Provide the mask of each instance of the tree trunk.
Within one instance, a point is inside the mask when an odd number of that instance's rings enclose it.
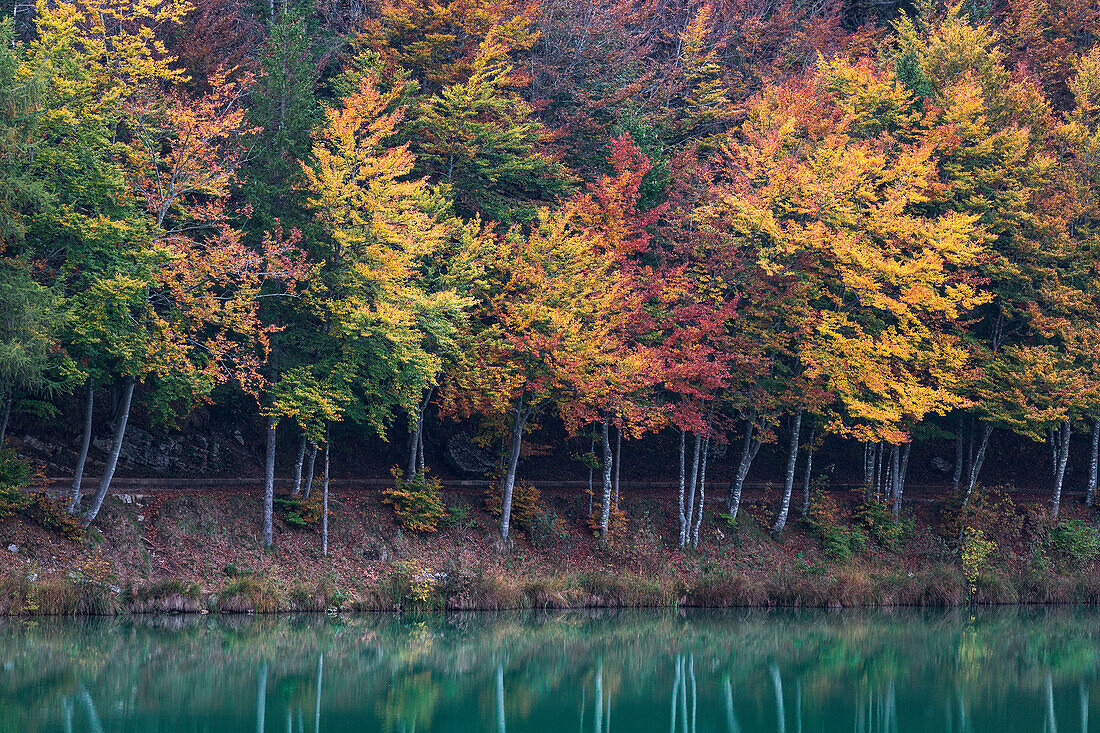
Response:
[[[1091,452],[1090,456],[1088,484],[1086,490],[1086,495],[1085,504],[1092,507],[1096,502],[1098,471],[1098,459],[1100,459],[1100,420],[1094,419],[1092,430]]]
[[[0,448],[2,448],[5,442],[7,429],[9,422],[10,415],[13,399],[13,397],[10,393],[5,400],[2,414],[0,414]]]
[[[896,484],[893,507],[893,512],[895,519],[899,518],[902,505],[904,487],[912,444],[912,442],[908,442],[905,446],[900,459],[900,465],[897,473]]]
[[[784,488],[780,506],[772,531],[777,533],[783,530],[788,516],[797,462],[802,414],[802,410],[798,410],[792,418],[788,462],[785,477]]]
[[[806,468],[804,478],[801,512],[802,519],[806,519],[808,515],[810,497],[812,472],[814,449],[815,428],[811,427],[807,450]]]
[[[594,467],[590,462],[588,473],[588,506],[587,517],[591,520],[593,508],[594,486]],[[595,433],[593,432],[590,442],[590,453],[594,461],[595,451]]]
[[[74,469],[74,475],[68,509],[69,514],[74,515],[80,510],[82,479],[92,437],[92,424],[94,401],[94,391],[92,383],[89,381],[86,386],[84,410],[84,417],[82,429],[81,446]]]
[[[612,497],[612,485],[613,461],[612,450],[609,437],[609,423],[606,417],[602,425],[601,442],[603,458],[602,473],[602,494],[600,528],[601,536],[606,536],[608,529],[610,517],[610,504]]]
[[[311,493],[315,470],[315,466],[318,450],[317,446],[311,446],[309,453],[309,457],[307,461],[305,481],[304,499],[308,499]]]
[[[423,451],[423,428],[426,410],[432,396],[434,389],[428,389],[425,395],[424,400],[420,403],[411,441],[406,473],[406,479],[411,482],[423,469],[424,464]]]
[[[621,428],[616,428],[616,442],[613,462],[614,466],[613,491],[614,491],[613,506],[617,510],[619,506],[620,496],[620,478],[621,458],[622,432]]]
[[[754,430],[752,423],[748,421],[741,456],[737,469],[729,487],[727,498],[727,511],[735,522],[737,517],[744,483],[752,463],[763,443],[759,440],[753,438]]]
[[[953,496],[957,494],[961,481],[963,468],[964,450],[964,416],[960,414],[955,443],[955,462],[952,479],[952,487],[951,491]]]
[[[1052,517],[1056,519],[1059,514],[1063,481],[1068,460],[1072,430],[1071,421],[1066,418],[1059,427],[1053,431],[1053,443],[1056,450],[1054,472],[1054,489],[1051,503]]]
[[[977,453],[973,453],[973,441],[971,441],[970,455],[973,457],[970,461],[969,473],[967,483],[967,489],[962,504],[963,509],[967,507],[971,497],[983,464],[989,440],[993,427],[991,423],[982,423],[982,433],[979,441]]]
[[[869,496],[871,493],[871,488],[873,484],[874,458],[872,444],[868,441],[863,443],[864,449],[864,481],[865,493]]]
[[[695,521],[692,533],[692,546],[697,549],[699,542],[699,535],[703,514],[705,498],[705,488],[709,448],[709,427],[708,434],[703,443],[700,473],[698,482],[699,486],[698,502]]]
[[[501,534],[502,540],[508,541],[510,528],[510,516],[516,472],[520,455],[525,424],[531,412],[530,408],[524,406],[522,399],[519,405],[515,408],[511,439],[511,445],[502,486],[502,503]]]
[[[295,465],[295,477],[292,495],[296,497],[299,496],[301,490],[304,461],[307,448],[307,436],[303,433],[300,442]]]
[[[679,455],[679,483],[678,500],[680,531],[678,539],[682,548],[683,545],[682,540],[685,526],[687,522],[687,518],[685,502],[686,496],[686,432],[681,428]]]
[[[883,485],[883,445],[881,440],[875,445],[875,492],[876,498],[881,498]]]
[[[277,421],[275,416],[271,415],[267,419],[266,431],[265,468],[264,484],[262,529],[263,537],[263,547],[270,548],[273,544],[273,507],[276,440],[276,429]]]
[[[687,495],[685,503],[685,510],[686,522],[681,526],[680,541],[680,549],[684,548],[690,539],[691,531],[694,519],[696,486],[699,473],[702,438],[697,433],[694,437],[693,459],[687,485]]]
[[[326,430],[326,438],[324,460],[324,473],[322,503],[322,556],[328,557],[328,530],[329,508],[330,463],[330,444]]]
[[[98,488],[92,499],[91,505],[83,520],[83,524],[86,529],[96,517],[111,484],[124,439],[134,391],[136,384],[136,378],[130,376],[125,382],[111,450]]]

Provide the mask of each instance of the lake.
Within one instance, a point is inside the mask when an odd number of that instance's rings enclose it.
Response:
[[[934,611],[605,611],[446,615],[166,616],[76,619],[0,619],[0,732],[66,731],[167,733],[240,731],[294,733],[372,731],[400,733],[576,731],[594,733],[657,731],[672,733],[749,732],[808,733],[1081,731],[1100,730],[1100,720],[1089,723],[1099,686],[1100,612],[1091,608],[1022,608]]]

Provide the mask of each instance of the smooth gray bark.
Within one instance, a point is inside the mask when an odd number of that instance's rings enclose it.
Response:
[[[973,453],[973,443],[971,446],[971,453],[973,457],[970,461],[966,492],[962,504],[963,508],[967,507],[970,500],[983,464],[989,440],[993,427],[991,423],[982,423],[982,431],[976,454]]]
[[[692,546],[697,549],[699,542],[699,535],[703,514],[705,499],[705,489],[710,439],[709,434],[704,440],[702,452],[701,465],[698,484],[699,491],[697,509],[695,513],[695,520],[692,532]]]
[[[775,522],[772,528],[772,532],[781,532],[784,528],[788,516],[796,469],[802,416],[802,411],[798,410],[791,420],[790,444],[782,498]]]
[[[753,462],[762,445],[762,441],[754,437],[755,429],[751,421],[747,421],[741,456],[737,469],[730,485],[727,497],[727,511],[735,522],[738,514],[744,483]]]
[[[1096,503],[1098,470],[1098,459],[1100,459],[1100,420],[1094,419],[1092,429],[1088,484],[1086,488],[1086,497],[1085,502],[1087,506],[1092,506]]]
[[[590,462],[588,469],[588,505],[587,516],[591,519],[593,507],[594,487],[594,467]],[[590,442],[590,453],[594,461],[595,451],[595,432],[593,432]]]
[[[960,414],[958,427],[955,442],[955,464],[953,469],[952,484],[951,492],[953,496],[957,494],[961,481],[963,468],[964,452],[964,416]]]
[[[895,481],[895,489],[893,505],[893,512],[895,519],[899,517],[902,506],[904,487],[912,444],[910,441],[905,446],[901,453],[900,462]]]
[[[315,466],[318,449],[316,446],[312,446],[310,449],[306,470],[304,498],[308,499],[311,493],[315,471]]]
[[[693,457],[690,471],[687,482],[687,494],[685,500],[685,519],[680,528],[679,545],[681,549],[685,547],[690,539],[691,529],[694,520],[695,502],[695,495],[700,465],[700,456],[702,440],[699,435],[694,435]]]
[[[606,417],[602,425],[601,442],[603,459],[602,472],[602,493],[600,527],[601,536],[606,536],[609,527],[610,511],[610,505],[612,494],[613,455],[609,435],[609,422]]]
[[[508,541],[510,529],[510,517],[516,472],[520,455],[524,428],[527,420],[531,416],[532,409],[524,404],[522,399],[514,410],[513,423],[511,433],[511,444],[507,460],[505,473],[502,485],[502,501],[501,538]]]
[[[807,455],[803,486],[803,493],[801,511],[801,518],[806,519],[808,515],[810,497],[814,450],[815,429],[812,425],[807,448]]]
[[[330,446],[326,430],[326,439],[324,461],[324,472],[322,502],[323,506],[322,513],[322,553],[324,557],[328,557],[328,551],[329,497],[330,473]]]
[[[1060,426],[1051,431],[1051,440],[1054,451],[1054,460],[1053,473],[1054,485],[1051,506],[1052,517],[1057,518],[1059,514],[1062,490],[1066,466],[1068,461],[1072,431],[1071,420],[1065,419]]]
[[[0,448],[2,448],[6,438],[6,434],[9,422],[12,404],[13,400],[13,396],[9,394],[5,399],[2,414],[0,414]]]
[[[680,434],[679,459],[679,479],[678,502],[680,529],[679,538],[682,546],[683,529],[687,522],[687,518],[685,502],[686,496],[686,431],[681,429]]]
[[[620,498],[620,477],[621,459],[622,437],[622,428],[616,428],[616,442],[613,461],[614,465],[613,490],[614,494],[613,502],[613,506],[618,509]]]
[[[263,547],[270,548],[273,544],[273,508],[276,438],[276,417],[272,415],[267,418],[265,433],[266,438],[262,528],[263,538]]]
[[[307,446],[307,437],[304,432],[300,439],[299,448],[296,456],[295,469],[295,475],[292,496],[299,496],[302,486],[303,470]]]
[[[111,484],[118,460],[125,434],[136,382],[136,378],[130,377],[125,381],[119,411],[119,416],[116,423],[112,446],[97,490],[92,499],[91,505],[83,520],[83,525],[87,528],[96,517]]]
[[[82,479],[92,437],[92,424],[94,401],[94,390],[90,380],[86,386],[83,423],[80,449],[74,469],[74,474],[68,509],[69,514],[75,515],[80,510]]]

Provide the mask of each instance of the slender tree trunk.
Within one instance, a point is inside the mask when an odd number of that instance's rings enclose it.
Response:
[[[1098,462],[1100,462],[1100,420],[1094,419],[1092,429],[1091,452],[1090,456],[1088,484],[1086,488],[1086,497],[1085,502],[1087,506],[1092,506],[1096,503],[1098,470]]]
[[[705,499],[705,490],[710,438],[708,424],[708,434],[704,441],[702,451],[701,465],[698,484],[699,489],[697,510],[695,513],[695,520],[692,532],[692,546],[697,549],[699,542],[699,534],[703,515]]]
[[[681,428],[680,433],[679,462],[679,487],[678,496],[679,522],[680,530],[678,540],[682,548],[683,541],[684,528],[687,522],[687,518],[685,502],[686,496],[686,432]]]
[[[326,436],[324,460],[324,473],[322,501],[322,553],[324,557],[328,557],[328,551],[329,499],[330,473],[330,443],[326,429]]]
[[[890,468],[890,479],[887,499],[892,503],[896,497],[899,489],[900,457],[900,445],[892,444],[890,450],[890,459],[891,463]]]
[[[686,522],[681,526],[680,543],[681,550],[685,547],[690,539],[692,525],[694,520],[695,502],[695,496],[700,465],[700,458],[702,439],[697,433],[694,438],[693,458],[687,484],[687,496],[685,502],[685,508]]]
[[[806,465],[803,487],[803,493],[801,511],[801,515],[802,519],[806,519],[808,515],[810,496],[814,449],[815,428],[812,425],[808,443]]]
[[[91,505],[83,520],[84,527],[89,526],[96,517],[110,486],[117,464],[125,434],[136,382],[135,377],[129,377],[125,382],[112,446],[97,490],[91,501]]]
[[[426,410],[435,388],[427,390],[424,400],[420,403],[414,426],[407,466],[406,477],[408,481],[412,481],[418,473],[423,471],[424,462],[423,451],[423,429]]]
[[[316,459],[318,452],[317,446],[311,446],[306,468],[304,499],[308,499],[311,493],[315,470]]]
[[[736,471],[730,485],[727,497],[727,509],[733,521],[736,521],[739,509],[744,483],[752,463],[762,444],[761,440],[753,438],[754,428],[751,422],[747,422],[746,433],[743,444],[741,457]]]
[[[622,432],[621,428],[616,428],[616,442],[613,462],[614,464],[614,475],[613,482],[614,492],[613,507],[617,510],[619,506],[620,496],[620,476],[621,460]]]
[[[263,535],[263,544],[266,549],[273,546],[273,509],[276,439],[276,429],[277,421],[275,416],[271,415],[267,419],[265,434],[266,438],[262,529]]]
[[[955,442],[955,464],[953,469],[952,484],[951,492],[953,496],[957,495],[961,481],[963,468],[964,452],[964,416],[960,414],[958,427]]]
[[[869,496],[872,492],[874,464],[874,460],[872,448],[872,444],[868,441],[863,443],[864,449],[864,481],[865,493]]]
[[[967,507],[977,482],[978,477],[983,464],[989,440],[993,427],[991,423],[982,423],[982,431],[976,454],[973,451],[973,440],[971,443],[971,457],[966,492],[962,504],[963,509]]]
[[[591,520],[593,508],[594,486],[594,468],[590,463],[588,473],[588,508],[587,515]],[[595,433],[593,432],[590,442],[590,455],[595,456]]]
[[[912,442],[906,443],[901,455],[899,468],[897,473],[896,488],[894,497],[893,512],[895,519],[899,518],[902,505],[904,488],[909,460],[911,452]]]
[[[610,517],[610,510],[612,495],[613,454],[609,436],[609,423],[606,417],[602,425],[601,442],[603,458],[602,473],[602,494],[600,528],[601,536],[607,535]]]
[[[880,440],[876,445],[875,450],[875,492],[876,498],[881,498],[883,485],[883,444]]]
[[[13,398],[13,397],[10,393],[5,399],[2,414],[0,414],[0,448],[2,448],[5,442],[7,429],[9,422]]]
[[[520,455],[524,428],[531,411],[521,400],[519,404],[515,409],[512,429],[511,442],[502,489],[501,538],[506,541],[509,539],[511,509],[516,472]]]
[[[296,458],[295,469],[295,477],[292,495],[296,497],[299,496],[301,490],[304,461],[307,448],[307,437],[303,431]]]
[[[74,475],[68,509],[69,514],[74,515],[80,510],[82,479],[92,437],[92,424],[94,401],[94,391],[92,383],[89,381],[86,386],[84,413],[80,451],[78,455],[74,470]]]
[[[772,529],[773,532],[781,532],[784,528],[788,516],[796,469],[802,416],[802,411],[800,410],[793,415],[791,423],[790,445],[783,493],[777,517]]]
[[[1068,461],[1072,429],[1071,421],[1067,418],[1054,432],[1054,439],[1056,450],[1056,463],[1054,467],[1054,489],[1051,502],[1052,516],[1056,519],[1059,514],[1062,489],[1066,466]]]

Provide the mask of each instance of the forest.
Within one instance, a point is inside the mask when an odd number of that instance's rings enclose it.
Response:
[[[330,431],[408,443],[389,498],[400,515],[431,524],[441,513],[438,481],[423,458],[425,416],[476,425],[476,439],[499,459],[499,533],[507,541],[524,488],[520,458],[546,420],[593,447],[587,458],[597,477],[590,526],[605,536],[619,519],[617,480],[622,443],[671,434],[679,445],[678,546],[698,544],[709,458],[722,445],[735,475],[718,503],[732,524],[760,447],[774,443],[786,457],[770,529],[778,534],[808,495],[814,450],[828,439],[861,445],[864,483],[898,517],[913,443],[932,440],[951,446],[950,494],[964,511],[979,485],[990,440],[1009,433],[1033,441],[1051,516],[1058,517],[1072,441],[1091,446],[1086,504],[1096,499],[1100,409],[1100,5],[1088,0],[878,0],[315,0],[311,3],[232,0],[6,0],[0,40],[0,435],[22,414],[45,422],[79,414],[80,441],[66,511],[88,527],[110,491],[132,412],[154,425],[178,425],[195,411],[237,404],[265,435],[263,544],[272,546],[277,452],[295,455],[297,495],[305,465],[329,464]],[[82,487],[92,437],[109,441],[101,476]],[[94,416],[107,412],[110,434],[93,437]]]

